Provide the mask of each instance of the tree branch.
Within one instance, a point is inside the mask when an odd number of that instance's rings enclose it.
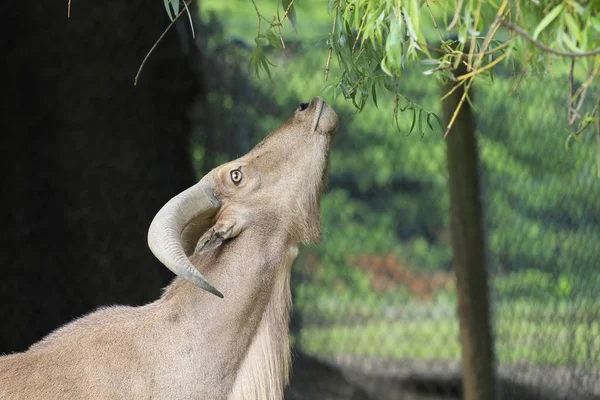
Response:
[[[503,25],[508,29],[516,33],[537,47],[541,49],[546,52],[559,56],[564,57],[588,57],[600,54],[600,48],[584,52],[574,52],[562,51],[553,49],[538,41],[533,38],[527,31],[520,27],[506,20],[502,19],[499,22]]]

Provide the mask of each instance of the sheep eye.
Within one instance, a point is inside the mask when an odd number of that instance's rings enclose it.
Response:
[[[243,175],[240,169],[235,169],[230,172],[230,176],[233,183],[237,186],[241,181],[243,177]]]

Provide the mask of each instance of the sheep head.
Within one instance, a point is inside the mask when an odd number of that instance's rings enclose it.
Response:
[[[196,184],[170,200],[157,214],[151,224],[148,235],[149,247],[156,257],[175,274],[218,296],[223,297],[192,264],[188,257],[194,253],[214,250],[227,240],[234,240],[241,232],[251,230],[260,235],[272,232],[285,232],[286,240],[292,243],[319,242],[321,235],[321,228],[319,206],[328,169],[330,144],[338,126],[338,116],[320,97],[315,97],[311,102],[301,104],[287,121],[258,144],[246,155],[213,169]]]

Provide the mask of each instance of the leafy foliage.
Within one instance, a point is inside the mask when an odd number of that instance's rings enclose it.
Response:
[[[410,60],[418,60],[431,67],[423,74],[432,75],[443,81],[451,80],[457,83],[451,91],[462,85],[467,86],[463,96],[445,130],[447,136],[462,105],[475,78],[483,76],[493,79],[494,68],[503,61],[516,61],[521,68],[515,77],[518,81],[529,71],[540,74],[556,69],[559,74],[568,75],[569,86],[568,101],[569,108],[568,117],[569,125],[575,127],[566,145],[590,128],[594,128],[600,143],[600,126],[597,122],[600,109],[600,91],[595,94],[596,106],[590,112],[583,114],[580,108],[600,71],[600,0],[583,1],[569,0],[531,1],[527,0],[477,1],[458,0],[451,2],[409,0],[405,1],[381,0],[329,0],[328,9],[333,18],[332,27],[327,40],[329,51],[325,67],[325,80],[330,74],[332,54],[336,55],[340,70],[338,77],[328,86],[351,101],[358,112],[362,111],[370,97],[376,107],[382,89],[394,94],[393,116],[397,122],[399,112],[408,112],[413,116],[409,132],[417,127],[422,134],[435,123],[443,126],[436,114],[425,109],[398,90],[398,79]],[[295,0],[282,0],[273,17],[269,19],[262,14],[255,0],[251,0],[257,17],[256,43],[249,62],[251,71],[258,77],[263,70],[270,78],[272,64],[266,57],[265,48],[269,46],[279,49],[286,49],[283,26],[287,18],[295,29],[297,25]],[[180,14],[180,0],[164,0],[164,7],[173,22]],[[567,69],[555,62],[557,57],[570,58],[571,62]],[[468,72],[456,77],[455,71],[460,63],[466,66]],[[582,85],[576,89],[574,84],[575,78],[582,79]],[[183,2],[190,19],[188,4]]]
[[[428,69],[422,72],[443,81],[451,80],[456,83],[455,88],[463,85],[469,88],[476,78],[483,77],[493,80],[494,72],[502,62],[512,61],[517,81],[529,72],[540,75],[551,73],[560,75],[571,84],[568,94],[568,119],[573,138],[577,139],[582,132],[595,129],[600,138],[600,130],[597,125],[599,106],[586,114],[581,113],[581,106],[600,71],[600,17],[598,1],[554,0],[541,2],[535,1],[505,0],[501,2],[456,0],[451,2],[409,0],[405,1],[383,0],[328,0],[328,11],[333,20],[327,40],[329,52],[325,66],[325,80],[330,75],[332,54],[341,68],[331,84],[327,86],[350,101],[358,111],[362,111],[370,98],[376,107],[383,90],[394,94],[393,112],[397,121],[399,112],[407,112],[412,118],[409,132],[416,128],[422,133],[436,124],[442,125],[436,114],[426,109],[398,90],[398,80],[411,60],[421,61]],[[265,55],[264,47],[268,45],[281,49],[286,48],[281,26],[286,16],[296,25],[294,1],[282,0],[282,8],[287,11],[281,19],[279,13],[271,20],[265,19],[253,1],[258,19],[255,50],[250,61],[251,68],[256,75],[263,71],[270,76],[270,64]],[[454,72],[459,64],[465,64],[467,72],[457,77]],[[572,59],[569,67],[555,61],[560,58]],[[446,127],[446,135],[454,122],[457,111]],[[583,84],[576,89],[573,82],[579,78]],[[465,93],[457,109],[468,100]],[[592,95],[600,105],[600,92]],[[269,23],[265,30],[261,30],[261,21]]]
[[[588,260],[600,259],[600,254],[592,243],[600,237],[600,232],[594,222],[600,220],[600,209],[592,191],[581,190],[582,185],[591,185],[594,179],[589,167],[596,155],[589,136],[580,139],[585,145],[565,150],[562,144],[568,136],[568,126],[555,111],[563,104],[562,83],[553,81],[530,82],[520,90],[515,90],[510,74],[496,75],[494,85],[479,86],[474,104],[482,118],[477,122],[481,138],[491,255],[496,274],[509,274],[529,268],[550,274],[555,284],[565,278],[576,291],[590,283],[577,277],[577,269]],[[324,233],[323,245],[308,251],[317,257],[314,272],[298,270],[302,281],[335,288],[362,296],[370,292],[368,277],[353,264],[352,257],[365,253],[395,254],[416,271],[429,272],[449,268],[451,260],[448,236],[445,145],[439,127],[422,135],[408,135],[413,124],[410,115],[397,120],[403,136],[397,133],[393,116],[384,119],[376,108],[365,109],[359,118],[354,118],[354,107],[328,91],[321,93],[338,111],[345,123],[336,139],[329,190],[322,202]],[[283,115],[308,93],[318,93],[322,89],[319,65],[324,54],[290,40],[287,52],[266,54],[280,67],[272,70],[272,80],[254,80],[251,100],[241,97],[241,92],[231,100],[221,86],[218,90],[224,104],[218,110],[231,110],[232,114],[221,119],[233,123],[241,119],[234,104],[244,104],[244,123],[252,134],[251,142],[255,143],[280,122],[274,115]],[[401,90],[420,104],[436,113],[440,112],[438,82],[423,78],[417,69],[404,71],[398,85]],[[394,96],[384,92],[379,100],[379,107],[388,108],[394,101]],[[235,92],[243,84],[233,79],[239,71],[220,81],[233,83],[227,90]],[[582,110],[587,113],[593,106],[588,100]],[[225,134],[237,128],[225,126],[221,128]],[[517,290],[509,296],[521,296]],[[515,226],[523,233],[515,234]]]

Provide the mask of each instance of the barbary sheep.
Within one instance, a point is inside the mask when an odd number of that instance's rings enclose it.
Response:
[[[139,307],[118,306],[103,308],[61,327],[24,352],[0,357],[0,400],[28,399],[155,399],[281,399],[288,380],[290,361],[288,331],[290,307],[290,271],[300,243],[315,243],[321,238],[320,202],[328,170],[330,146],[338,126],[338,116],[321,98],[316,97],[309,103],[302,103],[290,118],[244,156],[213,169],[196,184],[170,200],[156,215],[149,228],[148,241],[150,249],[160,261],[178,276],[155,302]]]

